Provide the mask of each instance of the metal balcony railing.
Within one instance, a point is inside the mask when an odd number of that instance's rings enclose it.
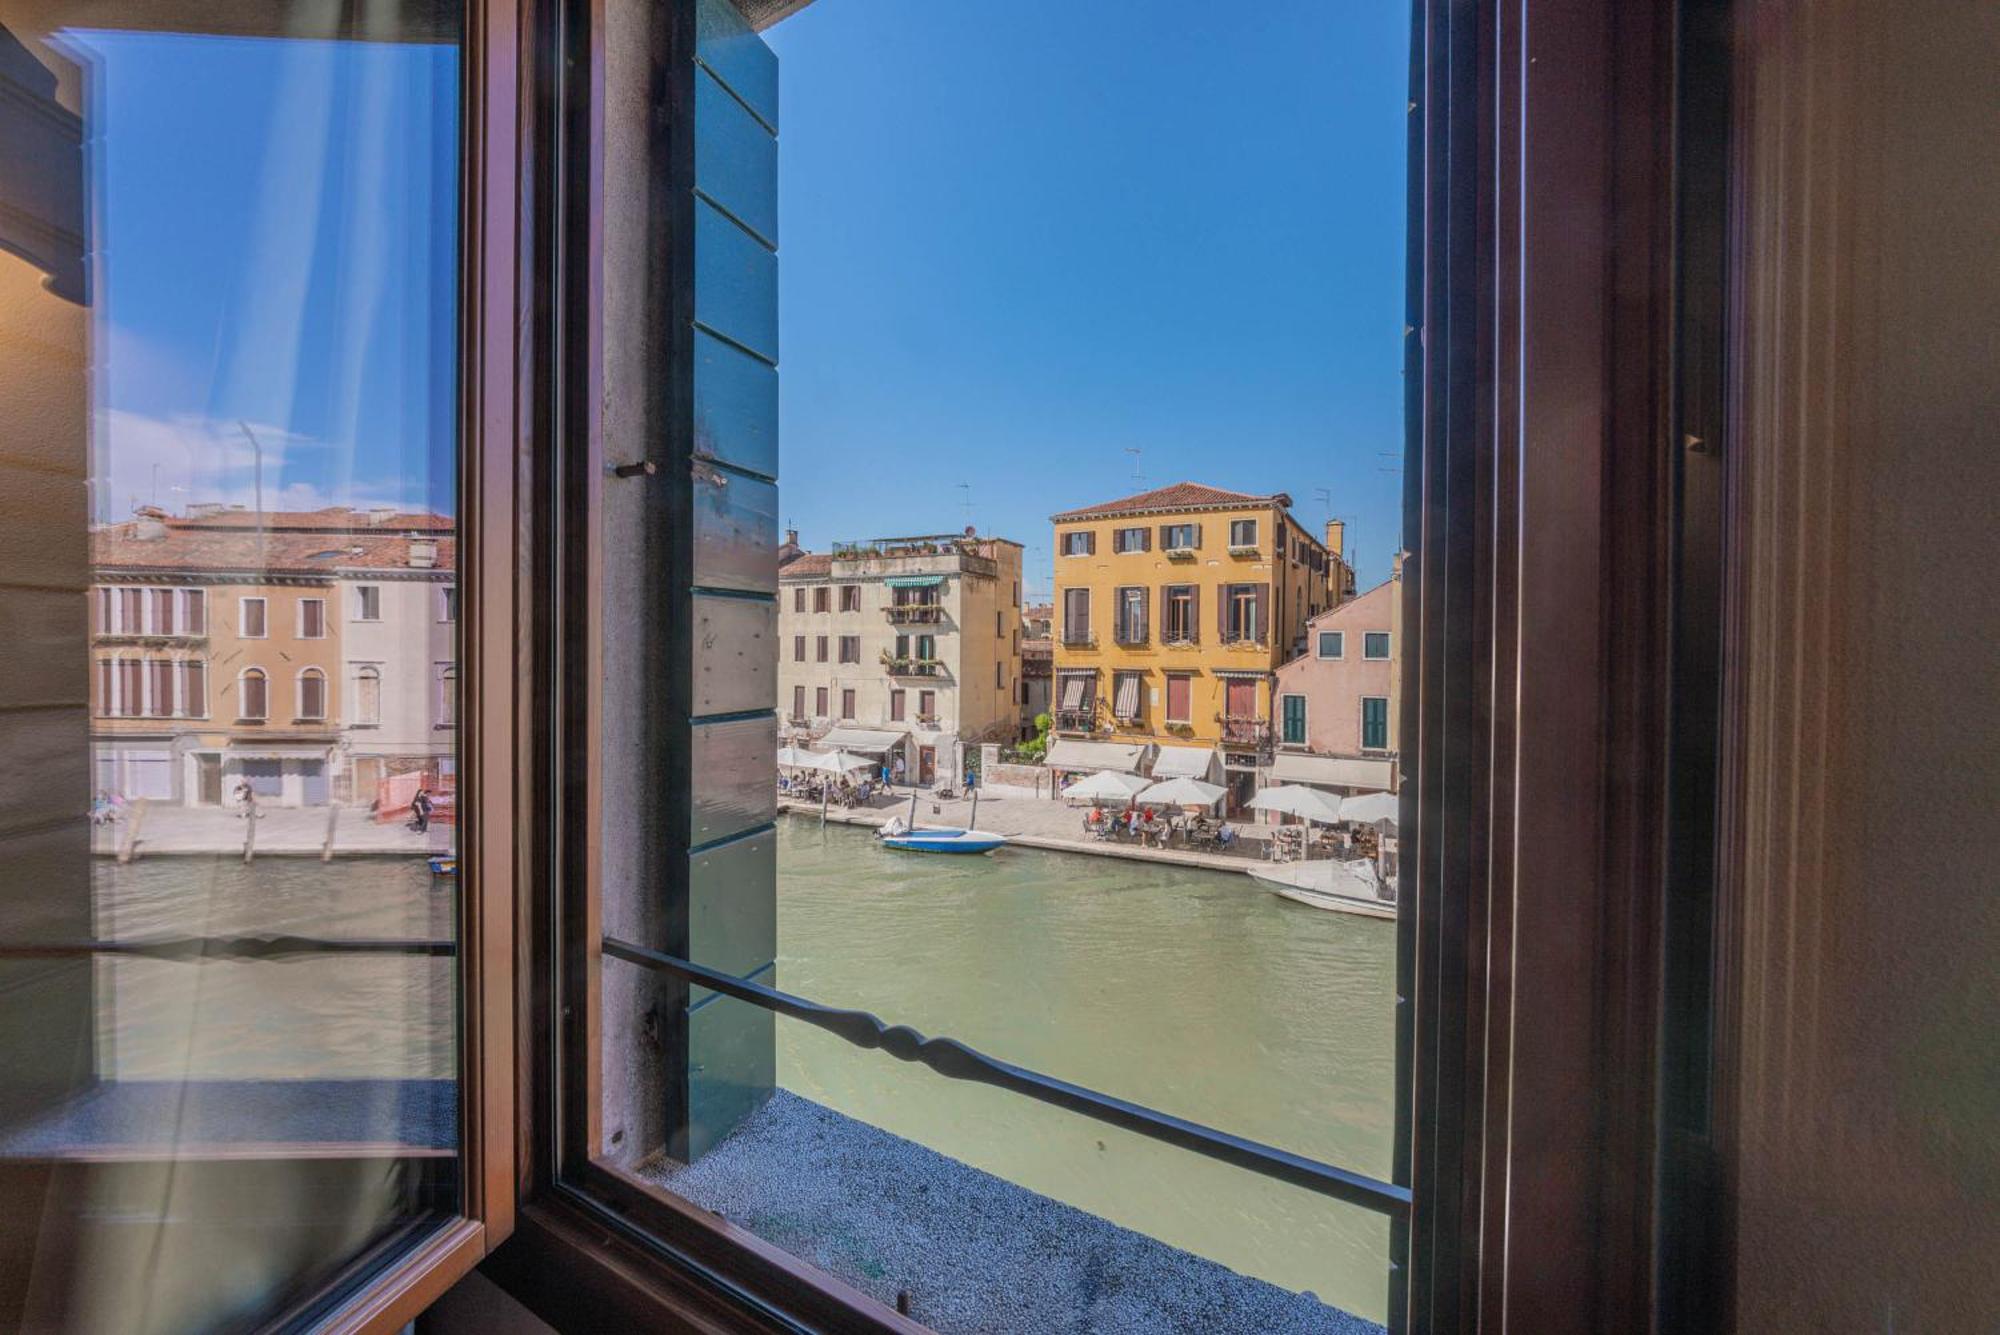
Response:
[[[926,624],[942,622],[944,610],[942,604],[913,604],[888,605],[884,609],[888,621],[893,624]]]
[[[1400,1224],[1408,1222],[1411,1203],[1410,1189],[1161,1112],[994,1058],[952,1038],[927,1036],[908,1026],[887,1024],[872,1013],[831,1007],[613,937],[604,937],[601,944],[604,954],[816,1027],[862,1049],[881,1051],[898,1060],[919,1064],[944,1077],[999,1088],[1263,1176],[1379,1213]]]

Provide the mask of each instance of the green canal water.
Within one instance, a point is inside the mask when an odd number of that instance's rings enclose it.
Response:
[[[1393,924],[1290,905],[1243,875],[1019,848],[967,859],[884,851],[865,830],[788,817],[780,823],[779,985],[791,992],[962,1041],[1000,1059],[1255,1140],[1384,1178],[1390,1170],[1393,1065]],[[792,1091],[1018,1184],[1255,1276],[1379,1321],[1387,1294],[1387,1228],[1378,1216],[1001,1091],[952,1080],[780,1019],[779,1082]],[[449,1077],[455,1009],[448,961],[349,957],[281,963],[101,961],[100,1070],[124,1080]],[[416,860],[194,859],[95,864],[103,936],[284,933],[394,937],[450,936],[454,896]]]
[[[949,857],[882,850],[867,831],[795,817],[780,821],[779,985],[788,991],[959,1040],[1000,1059],[1277,1147],[1386,1179],[1390,1169],[1393,1079],[1394,924],[1306,908],[1278,898],[1244,875],[1028,849],[1006,849],[987,857]],[[992,1088],[957,1082],[781,1019],[778,1077],[785,1088],[1001,1177],[1252,1275],[1380,1321],[1387,1297],[1387,1227],[1378,1216]]]

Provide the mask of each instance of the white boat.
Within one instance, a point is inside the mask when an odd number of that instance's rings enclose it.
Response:
[[[989,852],[1004,845],[1008,841],[1004,835],[954,827],[911,827],[898,816],[877,831],[877,838],[884,846],[907,851],[955,854],[979,854]]]
[[[1342,862],[1330,858],[1285,864],[1271,864],[1246,868],[1251,876],[1265,883],[1279,896],[1311,907],[1385,919],[1394,919],[1397,911],[1393,898],[1383,898],[1373,864],[1365,860]]]

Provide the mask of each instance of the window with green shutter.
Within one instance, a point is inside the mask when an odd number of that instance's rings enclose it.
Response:
[[[1388,701],[1386,697],[1362,697],[1362,748],[1367,749],[1388,749]]]
[[[1282,697],[1282,741],[1288,745],[1304,745],[1306,741],[1306,701],[1304,695],[1288,694]]]

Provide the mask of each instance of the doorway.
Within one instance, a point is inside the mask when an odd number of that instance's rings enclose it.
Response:
[[[936,766],[936,747],[924,746],[918,750],[918,784],[927,786],[934,783]]]
[[[219,753],[199,753],[194,757],[196,766],[196,804],[207,806],[220,806],[222,801],[222,781],[221,758]]]

